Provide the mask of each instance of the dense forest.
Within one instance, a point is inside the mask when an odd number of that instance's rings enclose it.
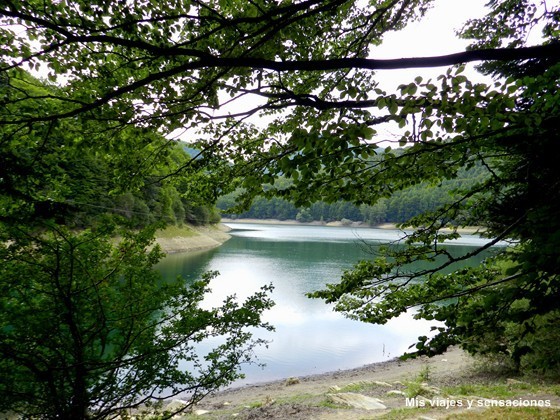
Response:
[[[219,198],[216,205],[221,210],[224,217],[236,219],[241,218],[293,220],[305,223],[315,221],[325,222],[342,221],[343,223],[358,222],[374,225],[385,223],[402,223],[414,217],[429,211],[433,211],[451,202],[459,197],[461,191],[482,181],[489,175],[485,167],[479,165],[467,170],[460,171],[454,179],[444,180],[436,185],[423,183],[398,191],[386,198],[382,198],[372,205],[364,204],[358,205],[342,200],[332,203],[321,201],[313,203],[307,207],[298,207],[285,199],[277,197],[267,198],[260,196],[255,198],[249,210],[237,213],[230,212],[230,209],[235,207],[240,191],[235,191]],[[278,179],[277,184],[287,184],[286,179]]]
[[[130,227],[139,228],[155,223],[180,224],[205,224],[219,222],[219,215],[212,202],[194,190],[184,178],[169,179],[165,175],[167,171],[182,167],[197,159],[197,153],[181,142],[171,141],[156,132],[132,127],[124,127],[108,135],[104,134],[108,128],[106,123],[99,121],[76,122],[72,120],[30,130],[21,138],[7,129],[0,159],[0,165],[4,171],[0,183],[6,218],[13,211],[19,220],[25,217],[37,219],[51,218],[69,227],[86,228],[103,218],[120,219]],[[8,81],[16,87],[11,90],[0,84],[0,91],[8,101],[16,90],[30,95],[43,96],[55,95],[59,89],[53,84],[35,77],[25,71],[13,71]],[[10,112],[24,113],[30,110],[24,105],[19,105]],[[42,103],[43,108],[55,107],[48,99]]]
[[[68,166],[73,173],[72,178],[76,183],[72,188],[73,195],[65,202],[70,208],[63,221],[67,226],[86,227],[101,217],[110,217],[123,219],[131,227],[140,228],[156,223],[179,225],[186,223],[196,225],[216,223],[220,220],[219,212],[213,204],[191,199],[187,194],[187,186],[185,182],[169,182],[162,179],[164,168],[180,166],[192,158],[182,143],[170,142],[162,138],[159,145],[161,153],[167,153],[164,164],[156,166],[146,175],[137,188],[122,191],[110,174],[110,162],[102,158],[94,158],[82,152],[75,161],[68,162]],[[132,172],[134,162],[128,162]]]

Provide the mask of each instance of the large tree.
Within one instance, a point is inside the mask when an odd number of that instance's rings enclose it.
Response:
[[[182,173],[181,179],[168,178],[168,172],[193,159],[179,146],[168,142],[157,132],[128,124],[118,130],[109,129],[103,120],[77,118],[38,122],[24,127],[3,127],[0,147],[2,167],[0,195],[0,349],[0,411],[35,417],[73,419],[119,417],[133,408],[143,413],[152,404],[181,394],[188,398],[188,403],[160,416],[166,418],[188,409],[208,393],[225,386],[241,376],[240,365],[253,361],[253,347],[265,343],[252,337],[256,328],[271,328],[260,320],[262,312],[271,307],[267,286],[241,303],[229,296],[220,306],[210,308],[203,302],[215,273],[208,273],[200,281],[187,283],[183,278],[163,280],[153,267],[163,255],[152,244],[155,227],[163,227],[163,222],[190,219],[186,212],[208,202],[201,185],[197,185],[197,170]],[[58,89],[15,69],[10,89],[2,85],[3,96],[21,116],[35,107],[12,96],[16,93],[23,96],[56,94]],[[155,217],[164,220],[136,234],[131,229],[148,225]],[[54,103],[46,98],[42,103],[43,112],[54,111]],[[198,349],[210,338],[216,343],[211,350],[203,352]]]
[[[168,174],[178,175],[197,166],[197,187],[210,198],[239,184],[246,190],[240,199],[248,201],[257,194],[286,197],[303,206],[316,200],[333,201],[343,199],[366,205],[420,182],[438,183],[455,177],[464,168],[481,165],[487,169],[488,177],[466,190],[452,203],[407,222],[417,228],[403,252],[388,251],[390,259],[365,262],[317,296],[337,303],[337,309],[364,321],[382,322],[410,308],[419,307],[418,316],[442,321],[438,335],[429,342],[423,337],[418,348],[430,354],[458,341],[473,351],[506,352],[520,364],[524,354],[543,348],[541,331],[556,323],[559,272],[558,247],[559,174],[556,163],[559,112],[558,79],[560,54],[558,6],[536,1],[491,0],[487,16],[467,23],[461,34],[474,40],[470,49],[446,56],[379,60],[370,57],[371,47],[382,43],[384,35],[424,16],[432,0],[383,0],[366,2],[346,0],[260,1],[39,1],[13,2],[0,0],[3,48],[0,123],[7,143],[30,130],[60,121],[104,121],[107,132],[128,126],[173,135],[198,133],[200,156]],[[481,266],[443,276],[438,272],[455,261],[441,243],[459,234],[443,234],[440,230],[473,223],[487,225],[486,234],[495,241],[510,240],[514,246]],[[385,92],[377,85],[375,69],[448,66],[436,80],[404,80],[398,92]],[[35,70],[58,85],[57,91],[46,94],[20,89],[21,69]],[[384,146],[376,127],[396,123],[402,130],[399,151]],[[478,61],[480,70],[494,76],[495,84],[476,83],[464,76],[462,64]],[[407,263],[419,259],[436,259],[436,268],[408,274]],[[540,45],[526,46],[527,33],[542,30]],[[274,183],[279,175],[291,179],[290,185]],[[544,363],[555,361],[542,351]],[[266,117],[267,125],[250,123]]]
[[[234,297],[228,297],[221,306],[209,307],[202,302],[209,289],[209,282],[217,273],[209,273],[199,281],[187,285],[181,278],[164,281],[153,267],[162,255],[157,248],[148,249],[154,232],[144,231],[136,235],[121,231],[121,240],[116,245],[109,226],[77,233],[56,225],[44,225],[42,231],[34,234],[12,226],[9,246],[2,242],[0,253],[3,262],[0,268],[0,413],[12,412],[26,417],[71,419],[116,418],[136,408],[140,414],[156,403],[180,395],[190,402],[164,413],[160,408],[160,418],[168,418],[190,407],[210,392],[214,391],[240,377],[239,365],[252,361],[254,347],[263,341],[253,338],[254,327],[270,328],[260,320],[261,314],[273,304],[267,297],[268,286],[239,304]],[[200,343],[219,336],[219,344],[206,352],[200,351]],[[5,239],[8,232],[3,228],[1,239]]]

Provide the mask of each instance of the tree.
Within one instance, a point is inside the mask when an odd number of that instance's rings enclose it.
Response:
[[[420,304],[418,316],[446,322],[434,339],[421,339],[419,349],[431,354],[459,341],[470,350],[507,352],[520,364],[525,353],[538,350],[527,342],[556,321],[558,282],[558,170],[553,157],[558,138],[559,6],[529,1],[491,0],[487,17],[467,23],[462,34],[475,40],[470,50],[445,56],[379,60],[369,58],[370,46],[381,43],[384,35],[424,16],[431,0],[401,0],[362,2],[348,0],[256,1],[171,1],[164,4],[148,1],[72,1],[58,2],[0,2],[4,55],[1,69],[4,92],[0,120],[8,137],[27,129],[73,119],[105,121],[108,131],[128,126],[171,134],[179,130],[197,130],[199,157],[171,170],[168,176],[196,172],[193,185],[210,198],[239,186],[245,187],[239,201],[246,204],[256,195],[284,197],[306,207],[318,200],[370,204],[422,182],[436,185],[480,164],[487,169],[488,177],[462,191],[454,201],[406,222],[418,230],[407,239],[407,249],[384,260],[362,263],[337,284],[313,295],[337,303],[337,309],[364,321],[382,322]],[[443,234],[440,228],[484,223],[493,242],[509,239],[515,246],[479,267],[442,276],[439,271],[455,262],[441,242],[458,237],[458,233]],[[382,91],[375,82],[374,69],[450,66],[434,81],[417,78],[400,86],[398,94]],[[21,92],[18,69],[27,68],[43,70],[60,85],[55,93]],[[375,128],[386,123],[398,124],[403,131],[398,152],[382,144]],[[462,64],[475,61],[496,80],[491,84],[477,83],[464,76]],[[434,269],[403,275],[402,267],[412,260],[444,258]],[[531,28],[542,28],[542,44],[530,47],[524,43]],[[249,117],[267,117],[272,121],[264,128],[249,123]],[[250,95],[261,101],[253,105],[243,105]],[[280,176],[290,180],[289,185],[275,183]],[[47,101],[53,105],[46,110],[41,106]]]
[[[154,232],[126,233],[118,244],[112,244],[110,227],[74,234],[62,226],[47,225],[44,231],[34,234],[19,227],[18,232],[7,237],[20,239],[11,245],[5,242],[6,230],[2,236],[0,278],[0,367],[3,373],[0,379],[0,412],[13,412],[33,417],[72,419],[97,418],[114,418],[132,408],[146,409],[146,405],[187,392],[190,398],[186,410],[205,395],[240,377],[239,366],[252,360],[252,349],[263,341],[253,339],[249,329],[257,327],[271,328],[260,320],[261,313],[273,304],[267,297],[268,286],[239,304],[234,297],[228,297],[220,307],[206,308],[202,301],[209,290],[209,282],[217,273],[209,273],[201,280],[188,285],[181,279],[165,283],[152,267],[162,255],[157,248],[146,251]],[[197,345],[210,337],[221,337],[223,342],[206,354],[200,354]],[[170,418],[175,412],[162,416]]]
[[[113,132],[103,121],[77,117],[67,120],[35,123],[24,128],[2,127],[0,197],[0,368],[0,413],[16,413],[24,417],[75,419],[116,417],[126,415],[129,409],[147,410],[159,401],[186,392],[190,403],[169,413],[160,412],[162,418],[168,418],[190,407],[207,394],[241,377],[240,366],[253,360],[253,348],[265,342],[252,338],[255,328],[271,328],[261,321],[261,314],[272,306],[266,287],[240,303],[230,296],[219,307],[207,308],[203,301],[210,291],[209,283],[218,273],[209,273],[199,281],[188,284],[182,279],[165,283],[153,267],[162,256],[157,248],[150,248],[156,224],[134,235],[130,229],[148,226],[151,217],[185,218],[183,200],[196,199],[188,209],[199,212],[206,198],[196,194],[201,185],[188,191],[184,188],[189,178],[184,170],[180,182],[170,179],[161,169],[172,170],[191,160],[174,142],[165,141],[160,134],[130,125]],[[48,95],[57,89],[23,72],[18,72],[11,82],[18,95]],[[202,353],[198,346],[210,338],[220,340],[208,353]],[[13,97],[12,111],[26,113],[26,104]],[[3,86],[4,100],[14,92]],[[42,109],[48,111],[52,103],[45,99]],[[198,168],[190,173],[196,179]]]

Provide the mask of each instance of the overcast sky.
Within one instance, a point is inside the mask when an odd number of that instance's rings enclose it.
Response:
[[[461,28],[468,19],[482,17],[485,9],[484,4],[489,0],[436,0],[433,8],[429,10],[422,20],[409,24],[403,31],[390,33],[385,36],[383,44],[372,51],[376,58],[394,58],[414,56],[423,56],[442,55],[456,52],[464,49],[468,43],[466,40],[461,40],[456,37],[455,31]]]
[[[417,22],[411,23],[402,31],[388,33],[384,38],[383,44],[372,48],[370,58],[381,59],[444,55],[464,51],[470,41],[457,38],[455,32],[460,29],[468,19],[482,17],[485,13],[485,4],[489,0],[436,0],[433,8],[429,10],[424,18]],[[437,77],[444,68],[428,69],[382,70],[376,72],[382,87],[387,89],[394,88],[400,84],[411,82],[416,76],[420,75],[426,79],[430,77]]]

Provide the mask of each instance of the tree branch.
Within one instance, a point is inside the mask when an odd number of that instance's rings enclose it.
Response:
[[[324,71],[346,69],[384,70],[414,68],[424,68],[448,66],[479,61],[514,61],[532,59],[552,58],[560,62],[560,43],[512,49],[505,48],[474,50],[440,56],[426,57],[417,57],[389,59],[348,58],[302,61],[285,61],[281,62],[257,58],[244,57],[240,58],[205,58],[193,64],[198,68],[209,67],[236,67],[273,70],[281,72],[292,71]]]

